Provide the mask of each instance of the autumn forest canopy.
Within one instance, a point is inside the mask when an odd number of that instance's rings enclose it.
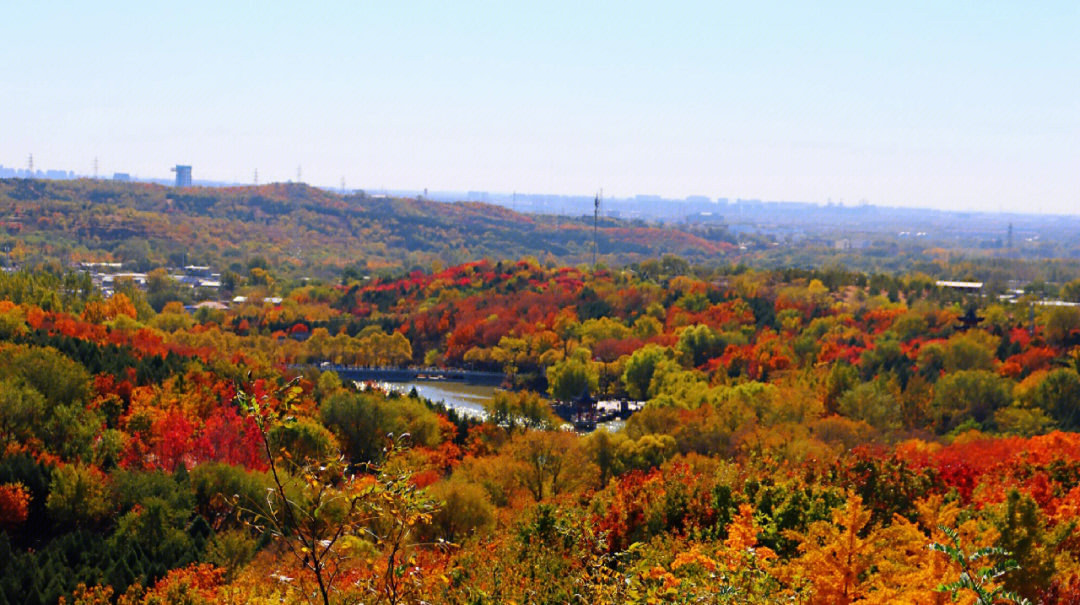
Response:
[[[523,215],[489,206],[328,194],[296,184],[219,190],[102,183],[0,180],[0,239],[7,269],[0,274],[0,603],[58,603],[1073,603],[1080,600],[1080,311],[1080,271],[1072,261],[906,250],[856,269],[822,250],[802,250],[799,264],[768,247],[754,250],[723,228],[700,230],[603,218],[593,266],[591,220]],[[470,369],[506,377],[481,418],[412,394],[346,380],[330,369],[339,366]],[[582,432],[555,413],[554,403],[587,405],[596,399],[641,403],[624,422]],[[1024,283],[1027,293],[1010,299],[938,285],[943,278]],[[189,264],[221,270],[220,289],[206,292],[181,283],[166,269]],[[118,278],[108,294],[78,263],[118,263],[146,281]]]

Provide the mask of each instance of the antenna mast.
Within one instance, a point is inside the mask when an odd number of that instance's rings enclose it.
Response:
[[[33,157],[32,152],[29,156],[28,165],[29,178],[33,178],[33,173],[34,169],[33,164]]]
[[[597,255],[598,245],[597,241],[598,221],[598,217],[600,209],[602,193],[602,188],[594,199],[594,218],[593,247],[593,268],[595,269],[597,262]]]
[[[258,186],[259,183],[258,178],[258,172],[257,167],[254,171],[253,185]]]
[[[94,158],[93,167],[93,179],[96,180],[98,179],[98,158],[96,157]]]

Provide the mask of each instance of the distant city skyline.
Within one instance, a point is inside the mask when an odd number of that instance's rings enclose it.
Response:
[[[873,6],[855,2],[814,5],[781,2],[677,5],[553,2],[535,6],[441,3],[323,3],[302,9],[279,3],[218,3],[196,0],[182,4],[123,2],[99,4],[19,3],[6,8],[0,31],[6,62],[0,81],[6,96],[0,119],[0,165],[23,170],[32,152],[36,168],[170,180],[173,165],[193,165],[193,180],[247,183],[298,180],[333,190],[343,181],[364,189],[523,192],[589,196],[600,187],[613,198],[649,194],[678,199],[694,196],[801,201],[967,210],[1077,214],[1080,208],[1080,4],[1062,2],[1016,5],[989,3],[916,3]]]
[[[823,229],[827,232],[849,229],[861,234],[893,230],[901,237],[923,237],[928,229],[957,229],[968,237],[975,233],[993,236],[995,225],[1003,234],[1006,226],[1015,223],[1026,238],[1047,236],[1052,239],[1075,232],[1080,212],[1055,213],[985,210],[943,210],[926,207],[906,207],[837,201],[825,202],[696,196],[671,198],[650,194],[637,194],[624,197],[604,196],[600,214],[604,217],[656,221],[672,225],[721,226],[735,233],[767,233],[778,237],[799,239],[807,236],[806,229]],[[592,219],[594,195],[474,190],[467,191],[358,188],[376,198],[384,195],[421,198],[437,202],[477,201],[512,209],[519,212]],[[144,178],[126,173],[99,176],[97,180],[128,182],[133,180],[173,187],[175,178]],[[61,170],[50,170],[51,176],[39,170],[37,177],[67,180],[94,177]],[[221,187],[251,186],[247,183],[193,179],[194,186]],[[0,163],[0,178],[10,178],[13,170]],[[335,193],[343,193],[339,188],[305,184]],[[25,176],[24,169],[17,176]]]

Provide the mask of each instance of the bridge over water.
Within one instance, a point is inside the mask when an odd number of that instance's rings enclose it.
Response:
[[[478,385],[500,386],[506,378],[503,373],[460,369],[430,368],[365,367],[326,364],[317,366],[305,366],[316,367],[322,371],[335,371],[343,380],[389,382],[410,382],[418,380],[446,380]]]

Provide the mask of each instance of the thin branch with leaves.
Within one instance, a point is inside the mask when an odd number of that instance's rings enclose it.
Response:
[[[332,601],[348,601],[348,593],[358,593],[375,598],[376,602],[399,603],[404,592],[401,552],[409,546],[413,531],[418,524],[428,521],[435,504],[414,487],[409,471],[390,473],[383,467],[371,463],[349,464],[341,457],[316,460],[295,458],[286,448],[274,445],[270,436],[273,428],[297,422],[290,412],[302,391],[294,379],[272,393],[258,397],[242,387],[237,388],[236,403],[256,424],[267,459],[273,485],[267,489],[265,501],[244,506],[235,498],[233,503],[238,513],[248,513],[253,528],[269,533],[314,580],[314,589],[310,589],[310,578],[298,578],[298,586],[310,601],[330,605]],[[347,588],[338,587],[347,554],[341,545],[346,536],[358,538],[386,553],[386,566],[377,581],[355,582]],[[405,447],[409,436],[389,437],[385,453],[387,460]]]
[[[1020,605],[1031,605],[1028,600],[999,586],[994,586],[996,580],[1011,571],[1019,569],[1019,565],[1013,560],[1009,558],[1010,554],[1007,550],[997,547],[983,547],[969,554],[964,551],[956,531],[941,525],[940,530],[949,538],[949,544],[935,543],[928,545],[929,549],[944,553],[952,560],[961,566],[961,574],[956,581],[940,585],[935,589],[941,592],[949,591],[954,602],[962,590],[971,590],[981,605],[993,605],[1005,601]],[[989,565],[975,568],[979,561],[997,559]]]

